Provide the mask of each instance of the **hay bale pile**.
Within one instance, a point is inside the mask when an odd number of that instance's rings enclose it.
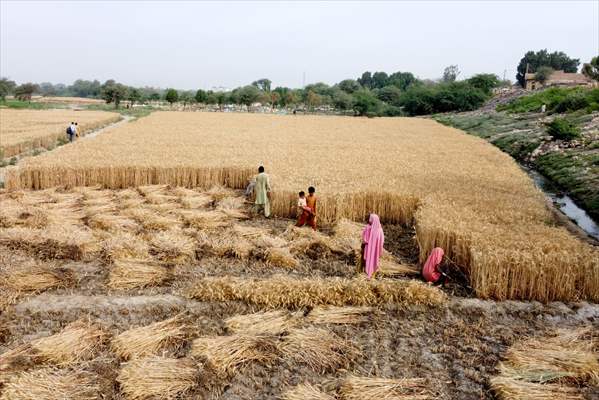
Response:
[[[6,382],[2,388],[1,400],[55,400],[59,399],[80,400],[96,400],[100,398],[101,394],[97,379],[93,374],[78,370],[45,368],[20,373],[12,377]]]

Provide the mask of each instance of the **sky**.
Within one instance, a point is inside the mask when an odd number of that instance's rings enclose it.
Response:
[[[271,79],[274,86],[300,87],[305,83],[323,82],[333,84],[347,78],[357,78],[365,71],[409,71],[423,79],[438,79],[447,65],[458,64],[462,79],[481,72],[492,73],[514,80],[517,64],[526,51],[544,49],[561,51],[584,62],[599,54],[599,0],[583,1],[412,1],[354,2],[334,1],[288,2],[112,1],[22,1],[0,0],[0,75],[19,82],[71,83],[76,79],[113,79],[131,86],[173,87],[179,89],[235,88],[261,78]]]

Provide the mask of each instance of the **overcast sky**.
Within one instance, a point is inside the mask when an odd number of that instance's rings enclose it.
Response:
[[[410,71],[421,78],[438,78],[448,64],[458,64],[464,78],[479,72],[491,72],[514,79],[516,65],[526,51],[539,49],[560,50],[584,62],[599,54],[599,0],[579,1],[488,2],[484,1],[310,2],[188,2],[44,1],[37,2],[1,0],[0,74],[17,81],[70,83],[76,79],[115,79],[128,85],[170,87],[181,89],[210,88],[220,86],[231,88],[265,77],[273,80],[273,86],[302,87],[304,72],[307,83],[322,81],[331,84],[346,78],[356,78],[364,71]]]

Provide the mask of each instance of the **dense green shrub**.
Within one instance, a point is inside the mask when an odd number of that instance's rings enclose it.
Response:
[[[413,87],[404,92],[400,99],[400,104],[408,115],[420,115],[456,111],[470,111],[478,108],[490,97],[482,90],[473,86],[469,82],[461,81],[429,86]]]
[[[571,140],[580,137],[580,130],[575,124],[568,120],[564,118],[555,118],[554,120],[546,124],[547,133],[555,139],[566,140]]]
[[[558,88],[557,87],[547,89],[537,93],[521,97],[507,104],[499,105],[496,111],[505,111],[515,113],[535,112],[540,110],[543,104],[547,106],[547,111],[551,113],[556,113],[571,112],[583,109],[590,112],[599,110],[599,89],[573,88]]]

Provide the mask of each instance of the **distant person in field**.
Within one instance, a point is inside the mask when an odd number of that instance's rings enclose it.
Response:
[[[364,270],[370,280],[374,276],[379,267],[379,263],[380,257],[383,251],[384,241],[384,234],[378,214],[371,213],[368,222],[362,233],[362,258],[364,261]]]
[[[250,201],[249,200],[251,196],[254,192],[254,190],[256,183],[256,179],[254,176],[253,178],[249,180],[245,192],[246,201]]]
[[[315,187],[309,187],[308,191],[309,195],[305,198],[306,206],[301,207],[302,211],[300,216],[296,224],[297,227],[301,227],[307,224],[315,230],[316,230],[316,214],[317,198],[315,194]],[[299,200],[298,205],[299,207]]]
[[[74,137],[76,130],[75,123],[73,122],[71,122],[69,126],[67,128],[67,140],[68,138],[69,142],[73,142],[74,141]]]
[[[265,172],[264,166],[260,166],[258,170],[258,174],[255,179],[255,184],[254,188],[255,194],[255,207],[258,213],[264,212],[264,216],[268,218],[270,215],[270,192],[271,190],[269,180],[269,176]]]
[[[78,122],[75,122],[75,127],[74,134],[77,139],[79,136]]]

